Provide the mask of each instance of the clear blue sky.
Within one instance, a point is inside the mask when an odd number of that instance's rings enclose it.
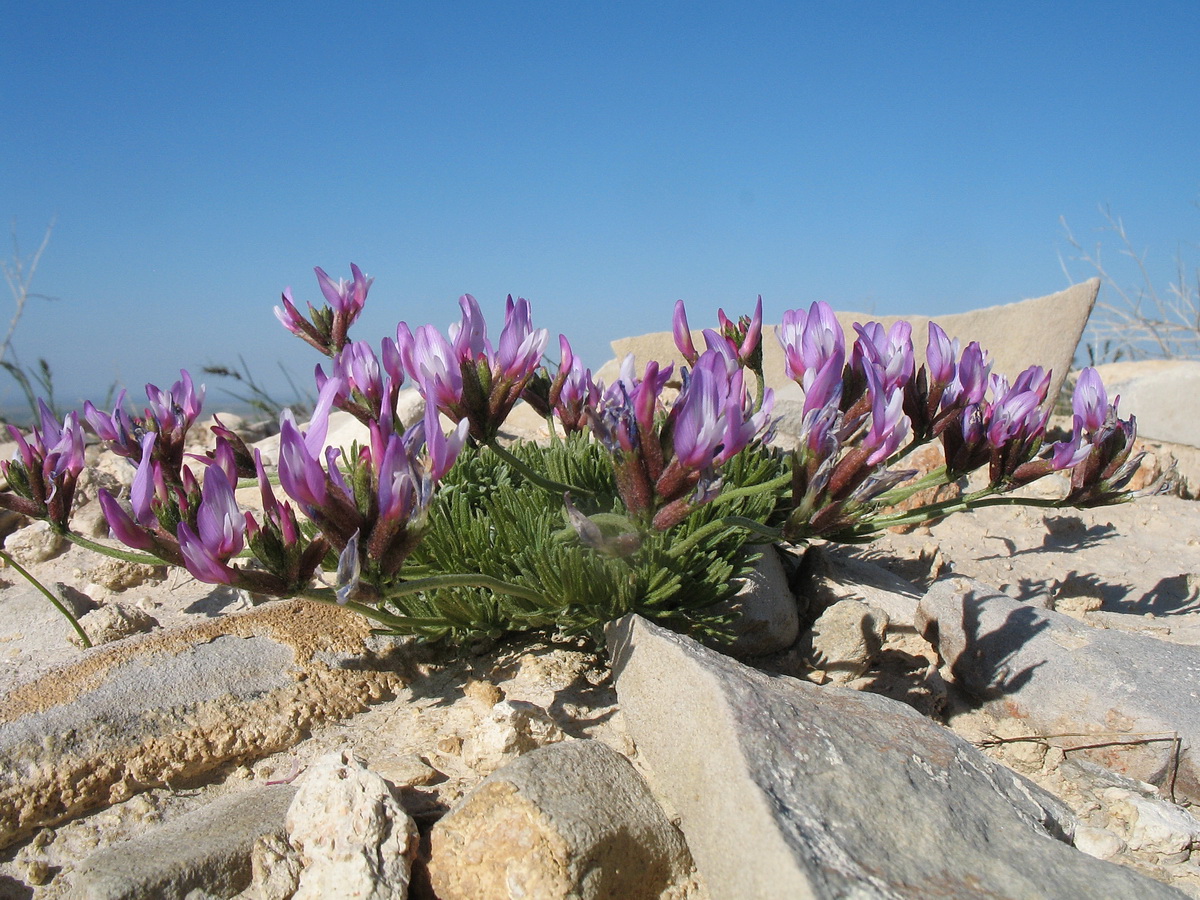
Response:
[[[672,302],[687,299],[693,325],[706,324],[718,306],[746,311],[761,292],[770,322],[788,308],[823,298],[841,309],[946,313],[1048,293],[1063,287],[1061,215],[1089,242],[1108,202],[1167,277],[1179,242],[1194,239],[1200,219],[1200,80],[1195,59],[1200,3],[573,3],[490,2],[91,4],[48,1],[6,4],[0,59],[0,221],[15,220],[24,252],[33,251],[52,216],[58,221],[33,287],[60,300],[30,305],[15,340],[24,363],[45,355],[58,375],[61,400],[98,395],[116,378],[139,397],[146,380],[169,385],[180,367],[234,362],[240,353],[269,385],[280,361],[306,383],[317,355],[279,328],[270,310],[287,284],[299,300],[319,298],[311,266],[345,276],[352,260],[377,279],[358,337],[376,341],[398,322],[448,324],[462,292],[474,292],[496,324],[507,292],[530,298],[536,324],[566,332],[591,366],[607,360],[611,338],[670,327]],[[4,381],[0,402],[20,399]]]

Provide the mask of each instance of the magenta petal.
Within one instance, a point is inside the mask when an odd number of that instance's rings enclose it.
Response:
[[[105,489],[101,489],[97,495],[105,518],[113,535],[124,544],[138,550],[152,550],[154,543],[150,536],[138,526],[114,497]]]
[[[675,305],[673,319],[673,335],[675,344],[680,353],[689,364],[694,364],[698,357],[691,335],[683,299],[679,299]]]
[[[217,584],[232,584],[234,573],[217,558],[186,523],[180,523],[177,532],[177,537],[186,568],[194,577],[203,582]]]

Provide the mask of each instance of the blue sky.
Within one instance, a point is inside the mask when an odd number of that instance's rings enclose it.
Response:
[[[528,296],[538,325],[567,333],[590,366],[606,361],[612,338],[670,327],[672,304],[684,297],[697,328],[716,312],[747,310],[761,292],[768,321],[814,299],[880,313],[948,313],[1047,293],[1063,287],[1061,215],[1086,242],[1094,241],[1108,203],[1166,279],[1181,241],[1194,240],[1200,220],[1200,121],[1194,48],[1200,33],[1200,3],[747,3],[225,3],[201,4],[13,3],[5,10],[0,71],[5,119],[0,148],[0,220],[15,220],[23,251],[32,252],[51,218],[58,221],[33,289],[60,299],[30,304],[14,341],[23,363],[45,356],[56,373],[61,401],[100,396],[117,379],[139,397],[145,381],[168,385],[181,368],[247,359],[255,376],[275,387],[280,362],[306,384],[317,355],[281,329],[270,312],[285,285],[301,300],[319,297],[311,269],[318,264],[338,278],[353,261],[377,279],[357,337],[376,342],[400,320],[444,326],[456,317],[459,293],[475,293],[497,329],[505,294]],[[0,382],[0,404],[20,399],[15,389]]]

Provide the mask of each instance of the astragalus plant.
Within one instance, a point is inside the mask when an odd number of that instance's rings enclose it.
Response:
[[[282,413],[277,473],[218,420],[213,451],[196,459],[183,451],[204,399],[187,372],[168,390],[147,386],[148,405],[140,415],[127,411],[123,394],[110,412],[90,405],[59,423],[44,407],[40,425],[27,435],[11,429],[19,452],[4,468],[9,487],[0,505],[49,522],[54,530],[101,553],[185,567],[197,579],[266,595],[339,603],[370,617],[383,632],[455,639],[525,630],[578,632],[633,611],[681,630],[715,637],[731,625],[721,606],[767,542],[863,541],[887,527],[1001,502],[1080,507],[1126,501],[1125,485],[1136,468],[1134,419],[1121,420],[1092,369],[1084,372],[1074,398],[1074,430],[1065,441],[1046,442],[1048,372],[1034,365],[1010,381],[992,372],[986,352],[974,341],[962,348],[931,323],[923,361],[917,361],[909,325],[858,324],[851,346],[827,304],[787,312],[778,331],[789,377],[803,385],[805,400],[794,450],[784,452],[773,442],[773,394],[763,379],[761,299],[753,315],[733,321],[722,312],[697,349],[681,301],[675,308],[674,335],[685,366],[626,360],[612,384],[597,383],[561,336],[557,367],[544,364],[550,334],[533,326],[528,301],[509,298],[499,336],[493,341],[475,298],[462,296],[460,320],[446,331],[401,322],[378,346],[349,338],[373,282],[352,265],[352,279],[336,282],[316,269],[325,303],[302,314],[287,291],[275,313],[283,324],[329,359],[315,374],[319,398],[307,427]],[[86,540],[70,530],[71,493],[83,467],[83,426],[136,469],[128,496],[99,495],[112,534],[127,550]],[[955,499],[918,508],[895,508],[923,488],[954,480],[986,468],[986,485]],[[505,419],[521,399],[547,418],[548,441],[501,441]],[[340,449],[326,444],[333,409],[347,410],[367,427],[366,443]],[[1059,499],[1030,498],[1012,491],[1056,471],[1066,474],[1070,486]],[[423,420],[404,428],[396,416],[397,397],[409,384],[427,401]],[[946,465],[919,475],[903,461],[914,448],[939,441]],[[244,511],[236,501],[237,486],[258,485],[261,511]]]

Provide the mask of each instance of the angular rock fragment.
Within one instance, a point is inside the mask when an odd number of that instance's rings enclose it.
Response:
[[[846,548],[830,545],[809,547],[805,555],[805,565],[812,574],[808,590],[812,593],[809,604],[817,606],[809,615],[814,615],[842,599],[856,599],[885,612],[892,625],[912,627],[917,607],[923,593],[910,582],[871,562],[857,558]]]
[[[94,647],[136,634],[150,631],[159,625],[157,620],[142,609],[129,604],[111,602],[95,609],[80,617],[79,622]],[[81,640],[72,638],[72,643],[82,644]]]
[[[1089,857],[1067,845],[1074,821],[1062,803],[908,707],[882,697],[761,673],[635,616],[610,624],[608,634],[622,711],[658,788],[676,809],[697,867],[713,898],[909,898],[986,896],[992,898],[1180,898],[1181,893],[1118,866]]]
[[[1200,648],[1163,641],[1147,635],[1093,628],[1069,616],[1020,603],[971,578],[951,577],[934,585],[921,602],[918,619],[958,682],[969,692],[1009,716],[1022,718],[1043,735],[1085,735],[1055,739],[1057,743],[1110,769],[1158,786],[1173,782],[1177,794],[1200,801],[1200,772],[1195,755],[1200,733]]]
[[[442,900],[505,900],[512,897],[653,900],[692,868],[687,848],[632,765],[625,758],[598,741],[572,741],[533,751],[489,776],[433,828],[429,869],[433,888]]]
[[[535,704],[524,701],[501,700],[495,703],[472,734],[467,737],[462,746],[463,761],[479,774],[486,775],[524,754],[545,745],[562,741],[567,737],[545,710]]]

